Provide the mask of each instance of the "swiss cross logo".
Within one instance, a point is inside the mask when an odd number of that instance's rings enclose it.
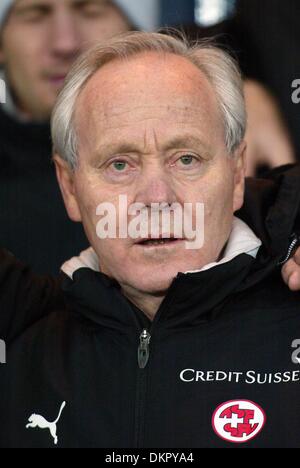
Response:
[[[234,400],[221,404],[215,411],[212,418],[213,429],[218,436],[227,441],[235,443],[245,443],[257,436],[262,429],[266,421],[266,417],[264,412],[260,406],[248,400]]]

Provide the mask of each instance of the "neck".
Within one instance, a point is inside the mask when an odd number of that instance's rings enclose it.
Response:
[[[134,290],[128,286],[124,286],[122,289],[123,294],[135,305],[147,316],[150,321],[153,321],[158,310],[160,306],[163,301],[166,294],[166,290],[157,294],[145,293],[141,291]]]

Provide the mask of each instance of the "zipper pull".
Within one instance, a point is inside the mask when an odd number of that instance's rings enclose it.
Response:
[[[148,362],[149,358],[149,346],[151,338],[151,336],[149,332],[145,329],[144,329],[140,336],[140,343],[138,349],[138,364],[140,369],[144,369],[146,366]]]

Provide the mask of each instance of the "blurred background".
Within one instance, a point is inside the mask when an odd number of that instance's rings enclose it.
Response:
[[[296,0],[229,0],[154,0],[156,15],[156,23],[149,24],[149,28],[167,26],[180,27],[189,32],[192,37],[216,37],[218,43],[230,48],[232,52],[238,59],[245,77],[259,81],[272,93],[282,113],[283,118],[287,125],[295,154],[300,155],[300,106],[292,101],[292,94],[296,86],[292,86],[293,82],[300,79],[300,2]],[[145,0],[145,4],[150,2]]]

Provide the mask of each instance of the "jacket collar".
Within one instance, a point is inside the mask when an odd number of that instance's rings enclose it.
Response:
[[[207,265],[200,270],[189,272],[179,273],[173,281],[153,323],[158,321],[165,327],[189,326],[203,320],[206,314],[220,304],[238,288],[248,275],[260,247],[261,242],[246,224],[238,218],[234,218],[232,232],[224,252],[224,256],[220,261]],[[152,325],[145,315],[123,295],[119,284],[99,271],[99,264],[96,254],[92,249],[88,249],[79,256],[73,258],[61,267],[64,274],[63,289],[70,307],[76,313],[88,320],[106,327],[119,329],[124,331],[124,327],[148,327]]]
[[[222,257],[219,261],[210,263],[198,270],[188,271],[183,274],[199,273],[199,272],[204,271],[229,262],[237,256],[245,253],[256,259],[258,251],[262,244],[262,243],[246,223],[234,216],[233,221],[232,231],[226,246]],[[82,268],[87,268],[92,270],[95,272],[100,272],[100,264],[97,256],[94,250],[90,246],[90,248],[82,252],[79,256],[71,258],[71,259],[62,265],[61,269],[71,280],[76,271]]]

